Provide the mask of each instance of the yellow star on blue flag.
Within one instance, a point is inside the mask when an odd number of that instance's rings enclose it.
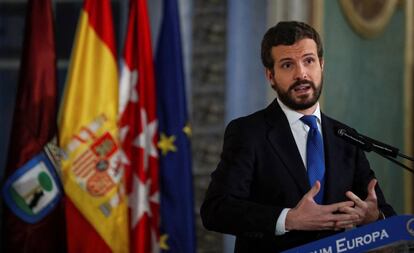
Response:
[[[168,250],[170,249],[167,242],[169,236],[167,235],[169,234],[164,234],[160,236],[160,241],[159,243],[160,249],[164,250]]]
[[[187,122],[188,123],[184,126],[183,131],[187,136],[189,138],[191,138],[192,134],[192,130],[191,125]]]
[[[163,155],[163,156],[167,155],[168,152],[175,152],[177,151],[177,147],[174,144],[176,138],[174,135],[168,136],[164,134],[166,133],[161,133],[159,141],[157,145],[159,149],[160,148]]]

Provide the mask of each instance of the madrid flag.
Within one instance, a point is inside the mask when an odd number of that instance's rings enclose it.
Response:
[[[68,252],[117,252],[121,253],[129,251],[127,219],[127,204],[124,187],[124,171],[119,161],[120,154],[117,123],[118,117],[118,78],[111,6],[109,0],[85,0],[80,16],[61,108],[59,115],[59,143],[64,153],[62,164],[62,182],[68,197],[66,208],[68,244]]]
[[[14,203],[15,205],[4,206],[2,220],[2,234],[3,246],[1,252],[19,253],[38,252],[48,253],[65,251],[64,217],[62,205],[58,199],[50,196],[61,196],[62,192],[59,187],[55,187],[58,183],[51,177],[43,175],[51,175],[47,169],[37,174],[35,167],[39,168],[44,163],[35,161],[43,152],[44,146],[56,135],[57,96],[56,63],[54,23],[51,0],[28,0],[23,52],[21,60],[20,75],[17,91],[7,164],[4,175],[7,180],[3,187],[2,203]],[[19,189],[25,188],[24,194],[17,194]],[[19,214],[25,214],[26,221]],[[15,201],[7,202],[7,198]],[[6,187],[10,181],[10,187]]]
[[[155,85],[150,30],[147,11],[146,0],[130,0],[129,17],[121,69],[120,94],[120,122],[122,147],[124,154],[122,161],[127,173],[127,187],[129,196],[130,216],[130,233],[131,251],[140,253],[159,252],[159,195],[157,141],[157,127],[156,108]]]

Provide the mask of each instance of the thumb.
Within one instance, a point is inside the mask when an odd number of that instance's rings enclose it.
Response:
[[[320,190],[320,188],[321,186],[319,181],[317,180],[310,190],[308,191],[306,195],[312,198],[313,198],[317,195]]]
[[[368,185],[367,189],[368,193],[368,197],[366,198],[375,198],[376,200],[376,196],[375,187],[377,183],[377,181],[375,178],[371,180]]]

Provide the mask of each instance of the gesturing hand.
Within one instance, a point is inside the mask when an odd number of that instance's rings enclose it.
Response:
[[[354,213],[338,213],[339,210],[343,208],[350,208],[354,205],[354,201],[348,201],[336,203],[329,205],[320,205],[315,202],[314,198],[320,190],[320,183],[318,180],[310,190],[310,191],[305,194],[296,207],[288,211],[286,218],[285,225],[286,230],[335,230],[352,226],[357,220],[359,216]]]
[[[350,191],[346,192],[346,196],[355,203],[355,207],[340,207],[340,211],[344,213],[357,215],[358,219],[356,225],[367,224],[377,220],[379,216],[379,210],[377,204],[377,198],[375,190],[375,186],[377,182],[377,179],[372,179],[369,183],[367,188],[368,194],[366,199],[362,200],[356,195]]]

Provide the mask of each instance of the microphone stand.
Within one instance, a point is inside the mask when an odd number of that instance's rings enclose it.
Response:
[[[378,154],[384,158],[387,159],[392,162],[400,166],[413,174],[414,174],[414,170],[413,169],[409,167],[397,160],[389,156],[385,155],[380,152],[378,152],[374,150],[374,152]],[[399,156],[411,161],[414,161],[414,159],[413,158],[400,153],[398,153],[398,157]]]
[[[401,162],[393,158],[395,158],[400,157],[411,161],[414,162],[414,158],[411,157],[401,153],[398,149],[394,147],[384,143],[382,143],[369,137],[363,135],[358,133],[354,130],[360,138],[365,141],[365,150],[369,152],[373,151],[381,156],[386,159],[400,166],[413,174],[414,174],[414,169],[409,167]]]
[[[414,158],[408,156],[401,153],[398,153],[398,157],[399,156],[406,159],[414,162]]]

